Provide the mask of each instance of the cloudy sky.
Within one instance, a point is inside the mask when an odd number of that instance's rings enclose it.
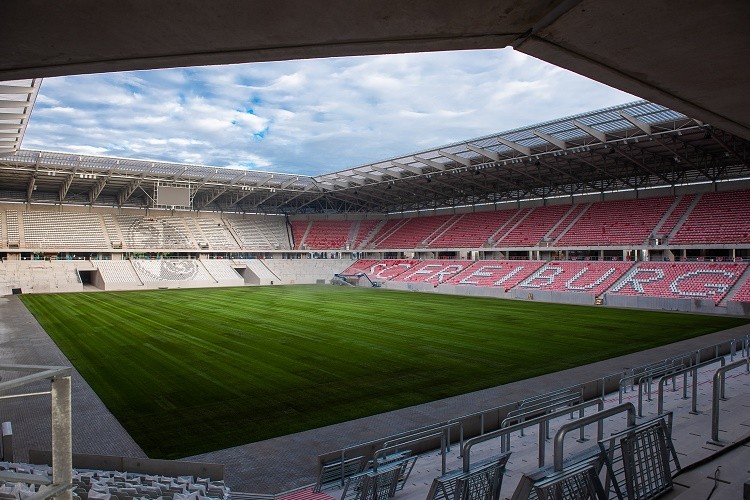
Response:
[[[507,48],[494,50],[338,58],[48,78],[44,80],[23,143],[22,148],[223,166],[313,175],[340,170],[449,143],[632,101],[637,98]]]

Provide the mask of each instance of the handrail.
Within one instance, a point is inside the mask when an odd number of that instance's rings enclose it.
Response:
[[[395,446],[384,447],[376,451],[373,455],[373,464],[372,468],[373,472],[377,472],[378,466],[378,456],[383,453],[398,446],[418,443],[422,441],[439,437],[441,438],[442,471],[445,475],[446,465],[446,434],[444,430],[443,432],[437,432],[433,434],[414,439]]]
[[[731,356],[731,346],[735,345],[735,353],[740,352],[744,356],[750,356],[750,334],[745,336],[717,343],[689,352],[639,367],[634,367],[629,370],[612,373],[583,383],[552,391],[546,395],[567,390],[576,387],[582,387],[595,382],[602,388],[600,397],[605,398],[607,382],[616,377],[622,379],[633,375],[633,371],[662,364],[671,361],[690,359],[695,364],[695,360],[700,360],[701,354],[705,351],[712,351],[713,359],[719,358],[718,353],[722,348],[726,348]],[[481,421],[480,433],[484,434],[484,416],[496,412],[500,412],[504,409],[517,409],[521,401],[504,404],[463,415],[438,423],[376,439],[346,446],[335,451],[340,457],[342,465],[346,458],[348,452],[354,449],[378,444],[384,442],[384,439],[393,439],[403,436],[408,436],[420,431],[428,429],[434,429],[446,425],[458,423],[460,435],[459,440],[462,451],[464,447],[464,426],[469,418],[480,417]],[[529,397],[526,401],[546,396],[543,395]]]
[[[750,358],[746,358],[726,365],[718,369],[713,377],[712,422],[712,441],[715,443],[720,443],[719,436],[719,414],[720,398],[724,381],[725,373],[730,370],[745,365],[750,372]]]
[[[563,425],[556,434],[554,440],[554,470],[559,471],[563,469],[563,448],[565,435],[569,432],[578,428],[592,423],[599,422],[606,418],[623,412],[627,412],[627,423],[628,427],[634,426],[636,421],[636,409],[634,405],[628,402],[599,412],[589,416],[585,416],[574,421]]]
[[[538,438],[539,444],[539,466],[544,465],[545,438],[542,429],[545,423],[551,420],[568,414],[573,411],[582,410],[596,404],[600,413],[604,406],[604,401],[600,397],[556,412],[544,415],[481,435],[473,437],[465,442],[461,451],[463,462],[463,471],[468,472],[470,468],[470,448],[476,444],[506,435],[517,430],[535,425],[540,423],[540,430]],[[599,422],[597,433],[599,439],[601,439],[603,432],[602,422]]]
[[[720,361],[722,367],[725,366],[726,361],[724,357],[709,360],[680,370],[671,374],[665,375],[658,380],[657,399],[657,413],[662,415],[664,403],[664,389],[665,381],[680,375],[684,375],[683,390],[683,399],[687,398],[686,392],[687,384],[687,374],[693,371],[692,398],[692,412],[697,415],[697,369]]]

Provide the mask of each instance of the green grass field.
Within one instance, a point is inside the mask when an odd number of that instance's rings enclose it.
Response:
[[[524,302],[330,286],[287,286],[102,293],[23,295],[21,299],[132,436],[152,458],[178,458],[326,425],[510,382],[745,324],[743,319]]]

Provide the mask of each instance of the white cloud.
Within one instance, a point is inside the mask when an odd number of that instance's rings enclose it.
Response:
[[[325,173],[445,144],[631,101],[634,97],[508,49],[324,59],[51,78],[44,82],[22,146],[28,148],[85,152],[79,148],[89,148],[89,153],[310,174]]]

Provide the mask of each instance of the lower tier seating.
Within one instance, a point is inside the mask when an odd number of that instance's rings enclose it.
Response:
[[[626,262],[571,261],[553,261],[543,266],[517,285],[521,289],[587,293],[597,295],[601,295],[624,274],[633,264]]]
[[[629,271],[608,293],[615,294],[670,298],[693,299],[703,299],[712,300],[719,304],[731,287],[735,284],[745,271],[747,264],[737,262],[729,263],[707,262],[642,262]]]

